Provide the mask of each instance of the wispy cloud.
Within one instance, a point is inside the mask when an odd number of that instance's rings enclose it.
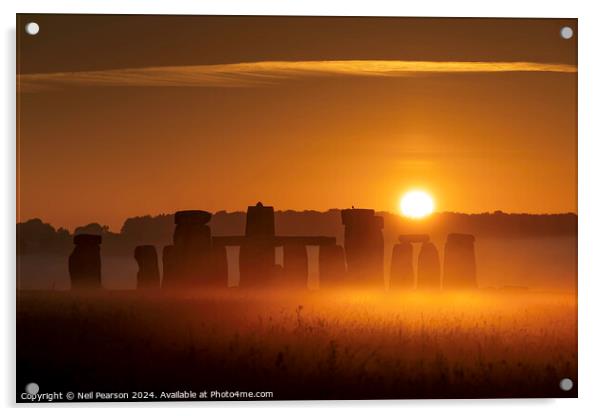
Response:
[[[524,72],[542,72],[573,73],[577,72],[576,66],[564,64],[553,64],[529,62],[459,62],[376,60],[339,60],[337,61],[270,61],[209,65],[154,67],[92,71],[28,74],[18,76],[18,89],[23,92],[30,92],[69,87],[241,87],[273,85],[288,80],[306,77],[344,76],[375,77],[402,77],[423,74]]]

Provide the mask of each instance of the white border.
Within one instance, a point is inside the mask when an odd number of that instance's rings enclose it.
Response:
[[[14,369],[15,209],[15,13],[102,13],[163,14],[221,14],[401,16],[486,17],[579,17],[579,365],[579,399],[553,400],[470,400],[351,402],[300,402],[256,403],[152,404],[143,411],[155,414],[164,414],[167,406],[195,412],[215,411],[222,406],[227,413],[237,409],[251,414],[282,413],[305,416],[309,412],[332,412],[334,408],[345,407],[342,411],[350,415],[363,415],[372,410],[394,414],[419,410],[426,414],[499,415],[528,412],[565,415],[569,412],[598,414],[602,408],[598,388],[602,374],[600,355],[602,351],[599,319],[602,315],[600,298],[602,273],[599,258],[602,253],[602,207],[600,195],[602,188],[597,178],[602,178],[601,130],[602,107],[600,103],[602,67],[600,48],[602,37],[602,15],[596,1],[544,1],[506,0],[502,2],[470,1],[387,1],[383,0],[353,1],[302,0],[298,1],[272,0],[229,0],[207,1],[159,0],[22,0],[18,2],[1,1],[3,31],[2,76],[4,97],[0,114],[5,137],[1,143],[1,220],[0,259],[4,272],[1,276],[3,289],[0,309],[3,313],[1,354],[3,374],[0,378],[0,392],[4,406],[11,406],[14,399]],[[62,414],[66,411],[82,411],[72,407],[44,405],[44,412]],[[97,404],[87,406],[87,411],[100,414],[107,411]],[[112,404],[111,412],[124,413],[137,404],[131,404],[124,409]]]

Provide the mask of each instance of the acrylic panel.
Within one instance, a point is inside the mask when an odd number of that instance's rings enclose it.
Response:
[[[244,16],[182,16],[22,14],[17,16],[17,291],[16,400],[20,402],[75,401],[201,401],[577,397],[577,19],[537,19]]]

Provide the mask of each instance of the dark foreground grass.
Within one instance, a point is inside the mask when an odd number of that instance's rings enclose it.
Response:
[[[319,293],[254,293],[231,290],[226,292],[196,293],[126,292],[77,293],[61,292],[19,292],[17,306],[17,396],[32,380],[41,386],[40,392],[129,392],[153,392],[156,398],[161,392],[188,391],[273,392],[273,399],[393,399],[416,398],[576,397],[577,385],[571,392],[562,392],[558,382],[565,376],[577,381],[577,315],[576,297],[571,295],[491,292],[444,294],[380,294],[359,292]]]

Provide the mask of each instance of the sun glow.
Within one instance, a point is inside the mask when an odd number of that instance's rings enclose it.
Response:
[[[419,190],[414,190],[408,192],[403,195],[400,201],[400,208],[401,212],[404,216],[417,219],[426,217],[434,211],[434,202],[432,197],[426,192]]]

